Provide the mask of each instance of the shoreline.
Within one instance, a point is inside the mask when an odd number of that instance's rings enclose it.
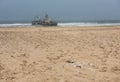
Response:
[[[64,22],[62,23],[58,22],[58,27],[105,27],[116,26],[120,26],[120,23],[116,22],[117,23],[113,22],[112,24],[112,22],[108,22],[107,24],[107,22],[103,22],[99,23],[100,22],[96,23],[98,22]],[[6,24],[0,24],[0,27],[3,27],[1,26],[6,27],[30,27],[33,25],[30,23],[14,23],[8,24],[10,23]],[[35,26],[38,27],[40,26],[41,27],[43,26],[37,25]]]
[[[60,30],[65,29],[63,30],[67,29],[66,30],[68,29],[77,30],[77,29],[82,30],[106,30],[104,29],[109,30],[114,30],[112,29],[116,30],[114,29],[120,29],[120,26],[70,26],[72,27],[66,26],[65,27],[59,26],[16,26],[12,27],[0,27],[0,31],[4,30],[2,31],[7,30],[5,31],[10,31],[14,30],[12,31],[17,30],[15,31],[20,30],[24,30],[25,28],[27,32],[28,29],[28,31],[31,30],[35,31],[33,30],[41,30],[39,29],[43,30],[41,29],[46,30],[44,29],[48,30],[46,29],[51,30],[49,29],[54,30]]]

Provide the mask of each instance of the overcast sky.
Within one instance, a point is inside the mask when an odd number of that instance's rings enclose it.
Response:
[[[31,20],[34,16],[38,15],[41,16],[42,19],[44,15],[46,13],[48,13],[51,18],[58,20],[120,20],[120,0],[0,0],[0,20]]]

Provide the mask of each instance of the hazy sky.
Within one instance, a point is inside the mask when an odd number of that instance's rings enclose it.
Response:
[[[56,20],[120,20],[120,0],[0,0],[0,20],[31,20],[34,16],[38,15],[41,16],[42,19],[44,15],[46,13],[48,13],[50,17]]]

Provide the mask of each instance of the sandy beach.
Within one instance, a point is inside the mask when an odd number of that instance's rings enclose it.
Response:
[[[8,28],[0,28],[0,82],[120,82],[120,26],[113,26],[109,27],[39,27],[28,27],[12,28],[14,27]]]

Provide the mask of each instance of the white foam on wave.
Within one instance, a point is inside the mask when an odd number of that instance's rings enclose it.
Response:
[[[17,23],[13,24],[0,24],[0,27],[9,27],[22,26],[31,26],[33,24],[27,23]]]
[[[58,26],[63,26],[61,27],[69,26],[67,27],[80,26],[119,26],[120,24],[120,23],[86,23],[82,22],[84,23],[80,22],[73,22],[71,23],[58,23]],[[29,23],[16,23],[14,24],[0,24],[0,27],[17,27],[15,26],[19,27],[30,26],[33,24]]]
[[[75,26],[116,26],[120,25],[120,23],[58,23],[58,26],[63,26],[61,27],[68,26],[70,27]]]

